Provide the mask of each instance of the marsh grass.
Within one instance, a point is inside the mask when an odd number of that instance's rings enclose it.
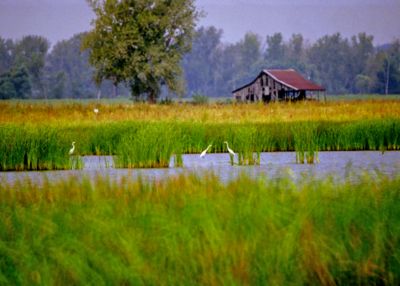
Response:
[[[232,146],[237,153],[238,161],[238,165],[260,165],[260,154],[262,150],[262,146],[260,138],[258,135],[257,130],[255,126],[245,126],[237,126],[234,130],[232,136],[233,137]]]
[[[318,161],[318,151],[375,150],[400,150],[400,119],[378,119],[364,121],[336,122],[325,121],[319,122],[311,122],[305,121],[268,124],[252,123],[194,123],[147,122],[89,123],[81,125],[34,125],[6,124],[0,125],[0,170],[27,170],[70,169],[68,151],[72,141],[76,141],[77,155],[111,155],[119,157],[119,167],[168,167],[172,155],[176,157],[176,166],[182,166],[182,154],[200,153],[208,144],[213,144],[212,152],[227,152],[224,141],[228,141],[231,147],[238,155],[238,165],[259,165],[260,152],[281,151],[296,151],[298,163],[314,163]]]
[[[45,126],[41,127],[20,126],[11,124],[0,127],[0,171],[15,170],[19,171],[28,170],[48,170],[67,169],[71,168],[71,161],[68,152],[70,146],[62,135],[57,129]],[[73,161],[74,168],[79,167],[78,158]]]
[[[357,180],[338,182],[331,178],[321,180],[307,177],[295,181],[286,175],[278,179],[253,178],[243,175],[226,183],[221,182],[212,172],[200,175],[184,174],[159,181],[146,181],[140,178],[123,177],[118,181],[102,177],[92,180],[71,178],[53,182],[44,179],[39,186],[28,180],[0,184],[0,278],[3,285],[85,285],[89,284],[160,285],[226,284],[275,285],[400,285],[400,207],[400,178],[390,178],[377,174],[362,174]]]
[[[175,161],[177,166],[182,165],[182,154],[180,140],[180,134],[174,126],[163,124],[151,124],[149,125],[142,125],[135,133],[126,133],[121,137],[120,142],[117,148],[116,165],[119,168],[164,168],[169,167],[172,155],[175,155]]]
[[[294,146],[296,153],[296,162],[302,164],[306,163],[311,164],[318,162],[318,147],[317,124],[310,122],[303,122],[305,123],[295,124],[291,127],[294,140]]]
[[[81,157],[79,156],[70,156],[69,160],[69,164],[67,169],[76,170],[83,169],[84,165],[84,163]]]

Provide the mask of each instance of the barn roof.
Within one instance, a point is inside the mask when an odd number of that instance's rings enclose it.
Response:
[[[323,87],[316,84],[304,78],[298,73],[294,70],[293,69],[289,69],[287,70],[266,70],[262,71],[269,75],[276,80],[284,85],[296,90],[308,90],[312,91],[325,90]]]
[[[233,91],[235,92],[251,85],[263,74],[267,74],[275,80],[283,85],[284,85],[291,89],[298,91],[298,90],[319,91],[324,91],[325,89],[321,86],[314,83],[308,80],[303,77],[299,73],[292,69],[283,70],[273,69],[265,69],[250,83],[243,86]]]

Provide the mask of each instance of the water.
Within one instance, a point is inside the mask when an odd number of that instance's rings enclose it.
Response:
[[[384,153],[373,151],[349,151],[345,152],[319,152],[319,164],[296,164],[296,152],[261,153],[260,166],[231,166],[228,154],[208,154],[202,159],[197,154],[189,155],[183,155],[183,168],[175,168],[172,160],[170,168],[158,169],[114,169],[113,164],[113,158],[109,156],[83,156],[84,170],[79,170],[28,172],[0,172],[0,182],[7,182],[11,183],[19,180],[30,179],[34,181],[41,181],[45,175],[50,181],[58,180],[70,176],[80,178],[87,176],[91,178],[98,176],[107,176],[113,179],[118,179],[124,176],[136,177],[140,176],[148,180],[160,179],[186,172],[201,174],[205,172],[212,171],[224,181],[234,178],[244,172],[253,177],[266,176],[273,178],[289,175],[295,179],[310,175],[318,178],[322,178],[331,175],[339,179],[353,178],[366,173],[373,175],[381,173],[391,176],[396,175],[400,170],[400,152],[393,151]]]

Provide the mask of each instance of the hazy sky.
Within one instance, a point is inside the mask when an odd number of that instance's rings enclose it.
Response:
[[[375,44],[385,43],[400,37],[400,0],[260,0],[196,0],[197,6],[205,11],[206,16],[200,21],[200,25],[213,25],[224,30],[223,41],[228,42],[235,42],[243,38],[244,34],[249,31],[255,32],[263,37],[281,31],[286,39],[293,33],[302,33],[305,38],[312,41],[324,35],[339,32],[346,37],[362,32],[374,35]],[[0,0],[0,37],[17,39],[29,34],[42,35],[48,38],[53,44],[60,40],[70,38],[73,34],[89,30],[93,15],[85,0]]]

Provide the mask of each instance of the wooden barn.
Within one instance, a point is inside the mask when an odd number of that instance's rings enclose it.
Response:
[[[280,100],[300,100],[305,99],[312,94],[319,97],[319,93],[326,90],[322,87],[306,79],[293,69],[282,70],[272,69],[268,70],[264,70],[251,82],[233,91],[232,93],[235,100],[243,102],[254,102],[261,101],[266,102]]]

